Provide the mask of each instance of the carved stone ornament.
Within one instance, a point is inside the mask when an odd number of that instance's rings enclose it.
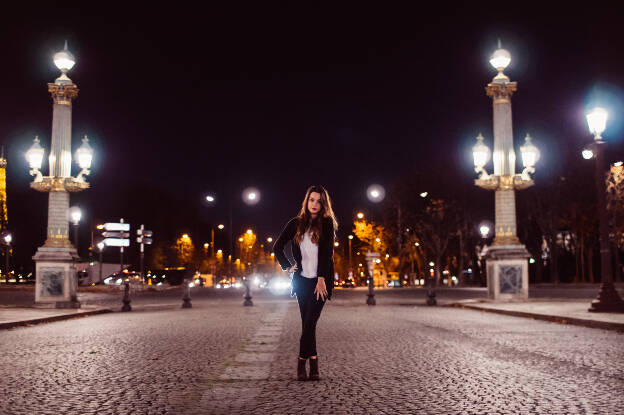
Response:
[[[67,178],[59,177],[48,177],[43,177],[41,181],[34,181],[30,183],[30,187],[40,192],[66,191],[71,192],[76,192],[84,190],[90,187],[89,183],[84,181],[80,181],[72,177]]]
[[[502,100],[510,101],[512,95],[517,89],[517,82],[505,82],[501,83],[493,82],[488,84],[486,88],[485,87],[487,96],[492,97],[494,102]]]

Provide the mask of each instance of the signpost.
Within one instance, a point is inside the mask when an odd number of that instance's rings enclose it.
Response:
[[[122,217],[119,223],[105,223],[104,226],[105,231],[101,235],[105,238],[103,242],[107,246],[116,246],[120,248],[120,273],[123,273],[123,259],[124,247],[128,247],[130,244],[129,235],[130,237],[130,224],[124,223],[124,219]]]
[[[137,231],[137,237],[136,241],[140,244],[140,273],[142,280],[144,277],[144,245],[152,244],[152,239],[153,231],[145,229],[143,223]]]

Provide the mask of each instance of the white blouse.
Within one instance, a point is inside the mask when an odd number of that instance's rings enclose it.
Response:
[[[311,240],[311,232],[307,231],[304,235],[302,242],[301,241],[300,246],[302,257],[302,268],[301,276],[308,278],[317,278],[318,258],[318,245],[313,243]]]

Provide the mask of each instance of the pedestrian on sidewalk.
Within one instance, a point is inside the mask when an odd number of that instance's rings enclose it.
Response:
[[[318,356],[316,349],[316,339],[315,335],[316,325],[326,300],[331,299],[334,273],[333,252],[337,221],[333,212],[329,195],[323,186],[311,186],[307,191],[298,216],[290,220],[274,244],[273,251],[282,269],[292,274],[291,297],[296,295],[302,320],[302,330],[297,369],[297,380],[307,380],[306,363],[310,359],[310,380],[319,380]],[[296,264],[292,265],[283,251],[287,242],[291,242],[291,251]]]

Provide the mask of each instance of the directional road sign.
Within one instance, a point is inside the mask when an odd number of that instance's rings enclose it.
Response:
[[[128,223],[105,223],[103,228],[107,231],[123,231],[127,232],[130,231],[130,224]]]
[[[128,247],[130,244],[130,240],[128,239],[108,238],[107,238],[103,240],[103,241],[106,246],[107,246]]]
[[[129,238],[130,234],[129,232],[118,232],[110,231],[106,231],[101,234],[106,238]]]

